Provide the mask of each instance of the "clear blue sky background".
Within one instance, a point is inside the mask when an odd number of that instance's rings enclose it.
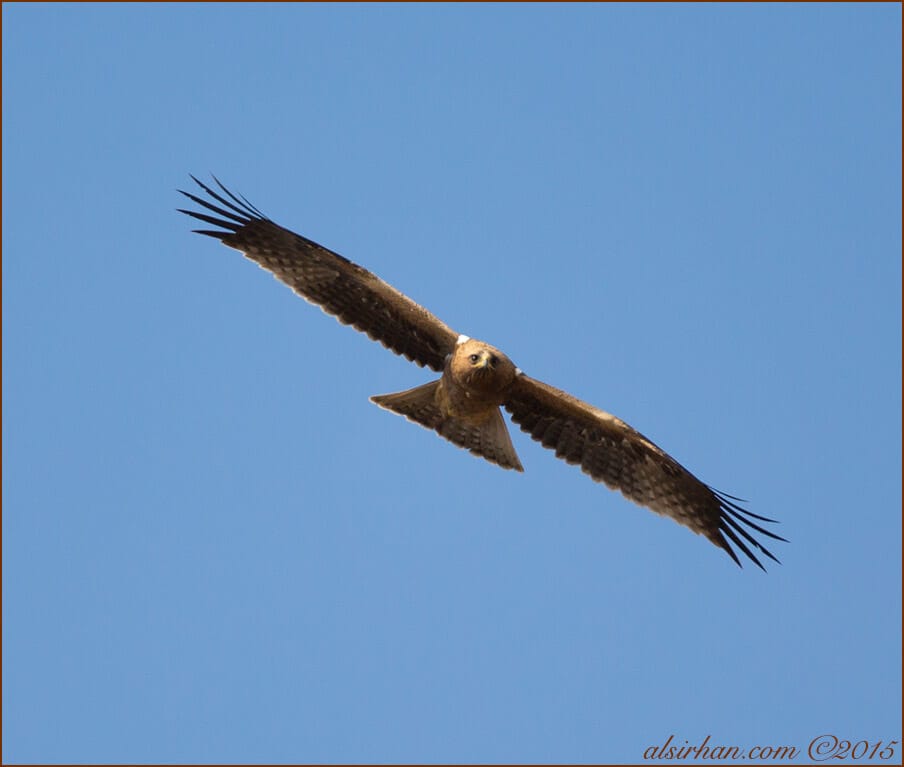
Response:
[[[871,742],[901,738],[901,9],[898,4],[777,6],[212,6],[3,5],[3,757],[5,761],[636,761],[662,741],[800,747],[822,733]],[[505,472],[368,403],[367,396],[417,386],[430,376],[312,308],[236,252],[192,233],[176,189],[211,170],[276,220],[364,264],[463,332],[501,346],[523,370],[627,419],[710,484],[750,500],[751,510],[781,520],[780,567],[740,569],[707,541],[599,486],[518,432],[512,434],[527,473]]]

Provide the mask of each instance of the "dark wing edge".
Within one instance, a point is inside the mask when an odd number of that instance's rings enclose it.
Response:
[[[708,487],[651,441],[619,419],[544,383],[520,373],[504,405],[517,425],[534,439],[569,464],[577,465],[594,480],[622,493],[627,499],[672,519],[705,537],[728,554],[740,568],[742,563],[729,541],[764,572],[764,567],[754,550],[780,565],[779,560],[749,532],[747,528],[775,540],[788,542],[755,522],[778,523],[774,520],[750,512],[738,504],[744,501]]]
[[[446,355],[452,352],[459,335],[424,308],[364,268],[316,243],[274,223],[243,197],[232,193],[214,176],[214,180],[221,194],[191,175],[192,180],[208,195],[209,199],[181,190],[177,190],[205,211],[178,209],[182,213],[221,229],[194,229],[196,233],[212,237],[241,252],[295,291],[300,296],[398,354],[421,366],[426,366],[438,372],[443,370]]]

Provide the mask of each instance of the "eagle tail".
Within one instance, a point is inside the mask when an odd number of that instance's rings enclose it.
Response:
[[[437,392],[442,381],[438,380],[409,390],[391,394],[372,396],[371,401],[383,408],[405,417],[409,420],[434,431],[454,444],[469,450],[473,454],[507,469],[524,471],[513,446],[504,420],[498,406],[478,417],[461,418],[445,414],[438,401]]]
[[[390,394],[370,396],[371,401],[381,407],[403,416],[412,421],[430,429],[438,430],[443,422],[443,415],[437,400],[437,391],[441,380],[439,380],[404,391]]]

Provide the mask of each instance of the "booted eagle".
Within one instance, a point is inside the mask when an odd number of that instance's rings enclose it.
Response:
[[[438,433],[442,437],[503,468],[523,471],[499,407],[507,409],[514,423],[562,459],[636,503],[670,518],[702,535],[742,565],[729,541],[761,569],[765,570],[753,550],[779,562],[747,529],[777,540],[786,541],[755,522],[776,522],[743,509],[737,498],[718,492],[703,483],[655,444],[621,420],[547,384],[527,376],[499,349],[454,331],[434,315],[367,270],[316,243],[274,223],[242,197],[231,193],[214,177],[222,195],[191,176],[210,199],[180,192],[211,213],[179,209],[186,214],[221,229],[195,230],[243,253],[307,300],[418,365],[442,374],[439,379],[406,391],[371,397],[374,403]]]

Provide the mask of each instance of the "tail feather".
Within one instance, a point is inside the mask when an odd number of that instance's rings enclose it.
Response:
[[[523,468],[513,446],[505,423],[498,407],[494,407],[489,413],[478,419],[466,419],[451,417],[447,417],[437,431],[442,436],[455,444],[467,449],[473,454],[484,458],[504,468],[523,472]]]
[[[380,407],[401,415],[414,422],[431,429],[437,429],[441,426],[443,419],[442,411],[437,396],[440,380],[433,382],[408,390],[391,394],[373,396],[369,399]]]
[[[440,380],[432,382],[403,392],[370,397],[371,401],[383,408],[404,416],[409,420],[437,432],[440,436],[480,457],[507,469],[524,471],[512,444],[508,430],[498,407],[474,417],[458,417],[445,414],[439,395]]]

